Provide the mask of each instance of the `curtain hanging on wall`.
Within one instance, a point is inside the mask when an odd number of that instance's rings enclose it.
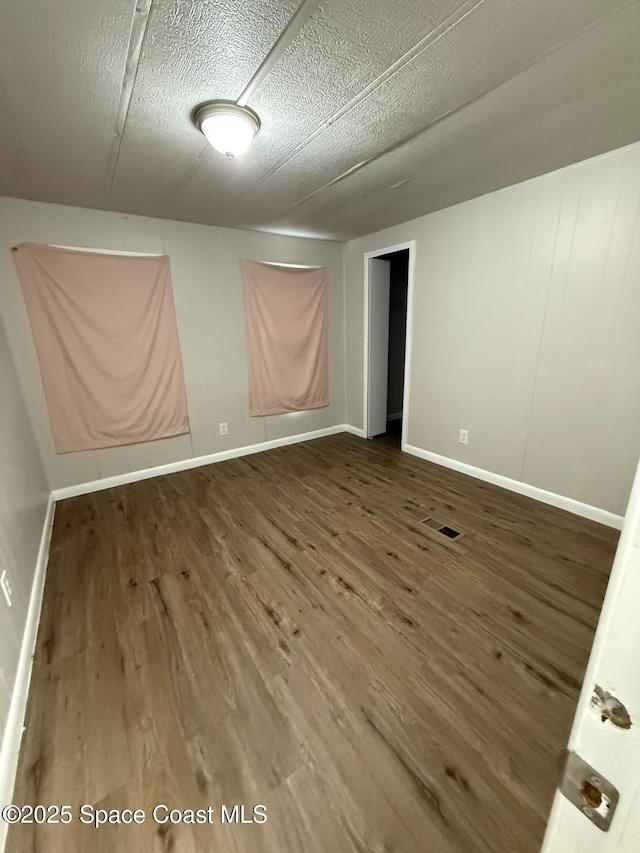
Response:
[[[168,256],[128,256],[75,251],[24,242],[12,250],[33,331],[57,453],[62,453],[143,442],[190,432],[182,365],[174,308]]]
[[[249,377],[250,416],[260,416],[328,407],[328,302],[327,289],[328,271],[324,268],[294,268],[245,260],[241,260],[243,278]]]

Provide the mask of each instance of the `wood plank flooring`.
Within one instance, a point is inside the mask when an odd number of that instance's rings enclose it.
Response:
[[[68,825],[21,825],[9,830],[10,853],[161,853],[534,853],[539,850],[555,785],[559,756],[565,746],[617,540],[615,531],[398,452],[390,443],[339,435],[68,500],[58,506],[14,802],[71,805],[74,820]],[[144,825],[91,827],[77,820],[81,803],[107,809],[145,809]],[[155,824],[150,813],[156,803],[183,810],[213,806],[214,824]],[[265,824],[220,824],[220,804],[267,807]],[[454,543],[419,522],[429,515],[465,534]]]

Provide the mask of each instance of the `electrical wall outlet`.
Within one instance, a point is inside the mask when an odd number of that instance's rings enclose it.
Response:
[[[460,429],[459,434],[459,442],[464,444],[468,444],[469,434],[468,430],[464,429]]]
[[[4,595],[6,602],[7,606],[12,607],[12,597],[13,593],[9,578],[6,569],[4,569],[0,577],[0,586]]]
[[[222,437],[223,436],[228,434],[228,423],[220,423],[219,426],[219,433]]]

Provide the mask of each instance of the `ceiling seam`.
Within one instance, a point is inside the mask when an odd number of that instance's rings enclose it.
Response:
[[[203,147],[198,155],[187,170],[178,185],[174,193],[169,201],[162,211],[162,218],[166,218],[169,212],[178,199],[181,194],[188,185],[199,169],[203,159],[204,154],[208,151],[210,147],[208,141]]]
[[[4,105],[3,109],[7,117],[7,132],[10,144],[17,162],[19,170],[22,172],[22,179],[29,195],[32,199],[35,198],[34,190],[28,168],[28,160],[26,154],[13,112],[8,92],[1,73],[0,74],[0,103]]]
[[[616,76],[586,94],[581,95],[552,108],[543,111],[532,117],[518,123],[507,130],[498,133],[484,138],[479,145],[466,148],[454,155],[443,160],[438,164],[439,168],[489,144],[493,144],[496,140],[534,124],[547,117],[587,100],[593,96],[605,91],[632,74],[636,71],[630,71]],[[407,178],[403,183],[408,183],[427,173],[422,171]],[[481,97],[491,94],[491,90]]]
[[[444,21],[426,35],[376,77],[376,78],[327,119],[278,163],[271,168],[238,198],[242,198],[251,193],[274,175],[292,159],[368,97],[376,90],[463,20],[478,7],[483,4],[486,0],[468,0]]]
[[[571,106],[578,104],[595,94],[603,92],[634,72],[630,72],[615,77],[607,83],[585,95],[573,99],[565,104],[546,111],[531,120],[524,121],[505,131],[484,139],[478,149],[469,148],[437,164],[438,170],[441,166],[451,163],[467,154],[494,144],[498,140],[531,125],[535,125],[540,119]],[[490,193],[497,192],[509,188],[514,185],[510,183],[487,190],[482,191],[479,196],[475,195],[463,198],[429,210],[425,213],[416,215],[420,218],[446,208],[470,201]],[[525,178],[518,179],[515,184],[523,183],[562,169],[567,169],[580,165],[581,161],[572,162],[554,167],[550,172],[536,173]],[[419,173],[407,180],[407,183],[434,170],[433,168]],[[364,232],[348,238],[346,242],[365,236],[370,232]],[[604,156],[612,151],[610,150],[593,155],[589,155],[587,159]],[[285,211],[280,215],[285,215],[303,202],[298,203]],[[396,222],[391,225],[382,225],[379,231],[400,224]],[[526,157],[509,161],[517,164],[527,159]],[[416,217],[412,215],[408,221]],[[382,192],[382,188],[375,191]],[[631,145],[636,143],[626,143]]]
[[[268,171],[244,192],[237,195],[238,202],[261,186],[307,146],[361,102],[386,81],[484,2],[486,0],[468,0],[463,5],[398,59],[328,119],[308,137],[291,151],[286,157]],[[264,81],[300,29],[304,22],[298,18],[303,9],[307,12],[305,22],[319,4],[319,0],[304,0],[301,5],[294,14],[237,101],[241,105],[246,105],[247,101]],[[163,212],[166,216],[198,170],[200,164],[197,160],[188,171],[177,192]],[[290,32],[291,24],[297,20],[297,26]],[[275,58],[271,59],[278,48]],[[284,38],[287,32],[286,42]]]
[[[533,60],[520,68],[514,73],[502,79],[493,87],[466,101],[462,104],[443,113],[419,130],[378,154],[371,157],[352,167],[291,207],[282,212],[287,213],[305,201],[317,192],[323,191],[338,181],[343,179],[364,166],[408,143],[437,124],[498,88],[521,73],[539,62],[590,30],[601,24],[603,20],[629,8],[635,4],[636,0],[629,0],[629,2],[610,13],[602,16],[597,20],[538,56]],[[283,167],[309,144],[324,133],[331,126],[327,123],[316,131],[295,149],[281,162],[242,194],[239,198],[244,198],[258,188]],[[339,119],[333,118],[329,120],[332,124]],[[454,27],[454,22],[448,29]],[[366,98],[372,92],[367,92]]]
[[[275,65],[279,60],[309,18],[320,4],[320,0],[302,0],[259,66],[235,102],[241,106],[246,106],[249,100],[266,79]],[[203,153],[207,150],[207,145],[187,170],[174,194],[162,212],[166,216],[197,173],[201,165]]]
[[[629,2],[610,13],[605,15],[568,37],[519,68],[513,73],[504,77],[493,86],[485,90],[476,96],[467,100],[461,104],[439,115],[426,125],[394,144],[351,167],[291,206],[282,211],[280,215],[285,215],[299,206],[317,194],[325,190],[359,170],[420,137],[442,122],[485,97],[489,94],[496,91],[510,81],[579,38],[602,23],[602,21],[634,6],[637,0],[629,0]],[[415,175],[406,180],[413,180]],[[618,75],[622,77],[629,75]]]
[[[303,0],[289,20],[249,82],[235,102],[242,106],[246,106],[249,100],[268,76],[281,57],[307,21],[320,4],[320,0]]]
[[[587,100],[593,95],[604,92],[634,72],[630,72],[626,74],[618,75],[605,84],[593,90],[589,93],[573,99],[560,106],[544,111],[534,118],[521,122],[507,130],[486,138],[475,148],[468,148],[442,161],[437,168],[452,163],[456,160],[472,152],[494,145],[496,141],[536,123],[546,117]],[[550,173],[544,172],[535,174],[519,180],[515,183],[522,183]],[[582,161],[578,161],[555,167],[550,172],[554,172],[560,169],[566,169],[578,164]],[[472,196],[445,205],[445,207],[454,206],[474,199],[478,196]],[[435,170],[431,168],[415,175],[407,179],[407,183],[419,177],[426,175]],[[480,193],[483,195],[509,188],[513,183]],[[513,164],[517,164],[528,158],[524,157],[509,161]],[[590,155],[588,159],[594,156],[602,156],[609,152],[603,152],[598,155]],[[427,213],[435,212],[444,208],[437,207]]]
[[[547,116],[560,111],[585,100],[597,93],[604,91],[634,72],[630,72],[616,76],[606,83],[586,94],[568,101],[561,105],[540,113],[533,118],[519,123],[507,130],[484,139],[480,145],[464,149],[453,156],[445,159],[438,163],[439,168],[460,158],[469,153],[527,126],[534,124]],[[451,114],[446,114],[431,124],[381,153],[359,163],[306,196],[290,207],[282,211],[280,215],[286,215],[319,193],[324,191],[383,156],[410,142],[431,130],[434,126],[450,117],[459,110],[454,110]],[[459,109],[463,109],[492,93],[495,89],[491,89],[483,93],[477,98],[462,105]],[[425,170],[408,177],[400,182],[403,186],[430,171]],[[508,82],[511,78],[506,79],[496,89]]]
[[[106,171],[103,192],[103,203],[107,204],[112,190],[126,124],[130,108],[133,90],[138,71],[142,48],[154,0],[139,0],[136,4],[131,25],[130,34],[119,101],[116,116],[115,128]]]

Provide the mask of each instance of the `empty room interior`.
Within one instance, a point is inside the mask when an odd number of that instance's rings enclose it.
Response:
[[[640,4],[637,0],[222,0],[2,0],[0,43],[0,851],[25,853],[636,853],[640,850],[640,261]]]

